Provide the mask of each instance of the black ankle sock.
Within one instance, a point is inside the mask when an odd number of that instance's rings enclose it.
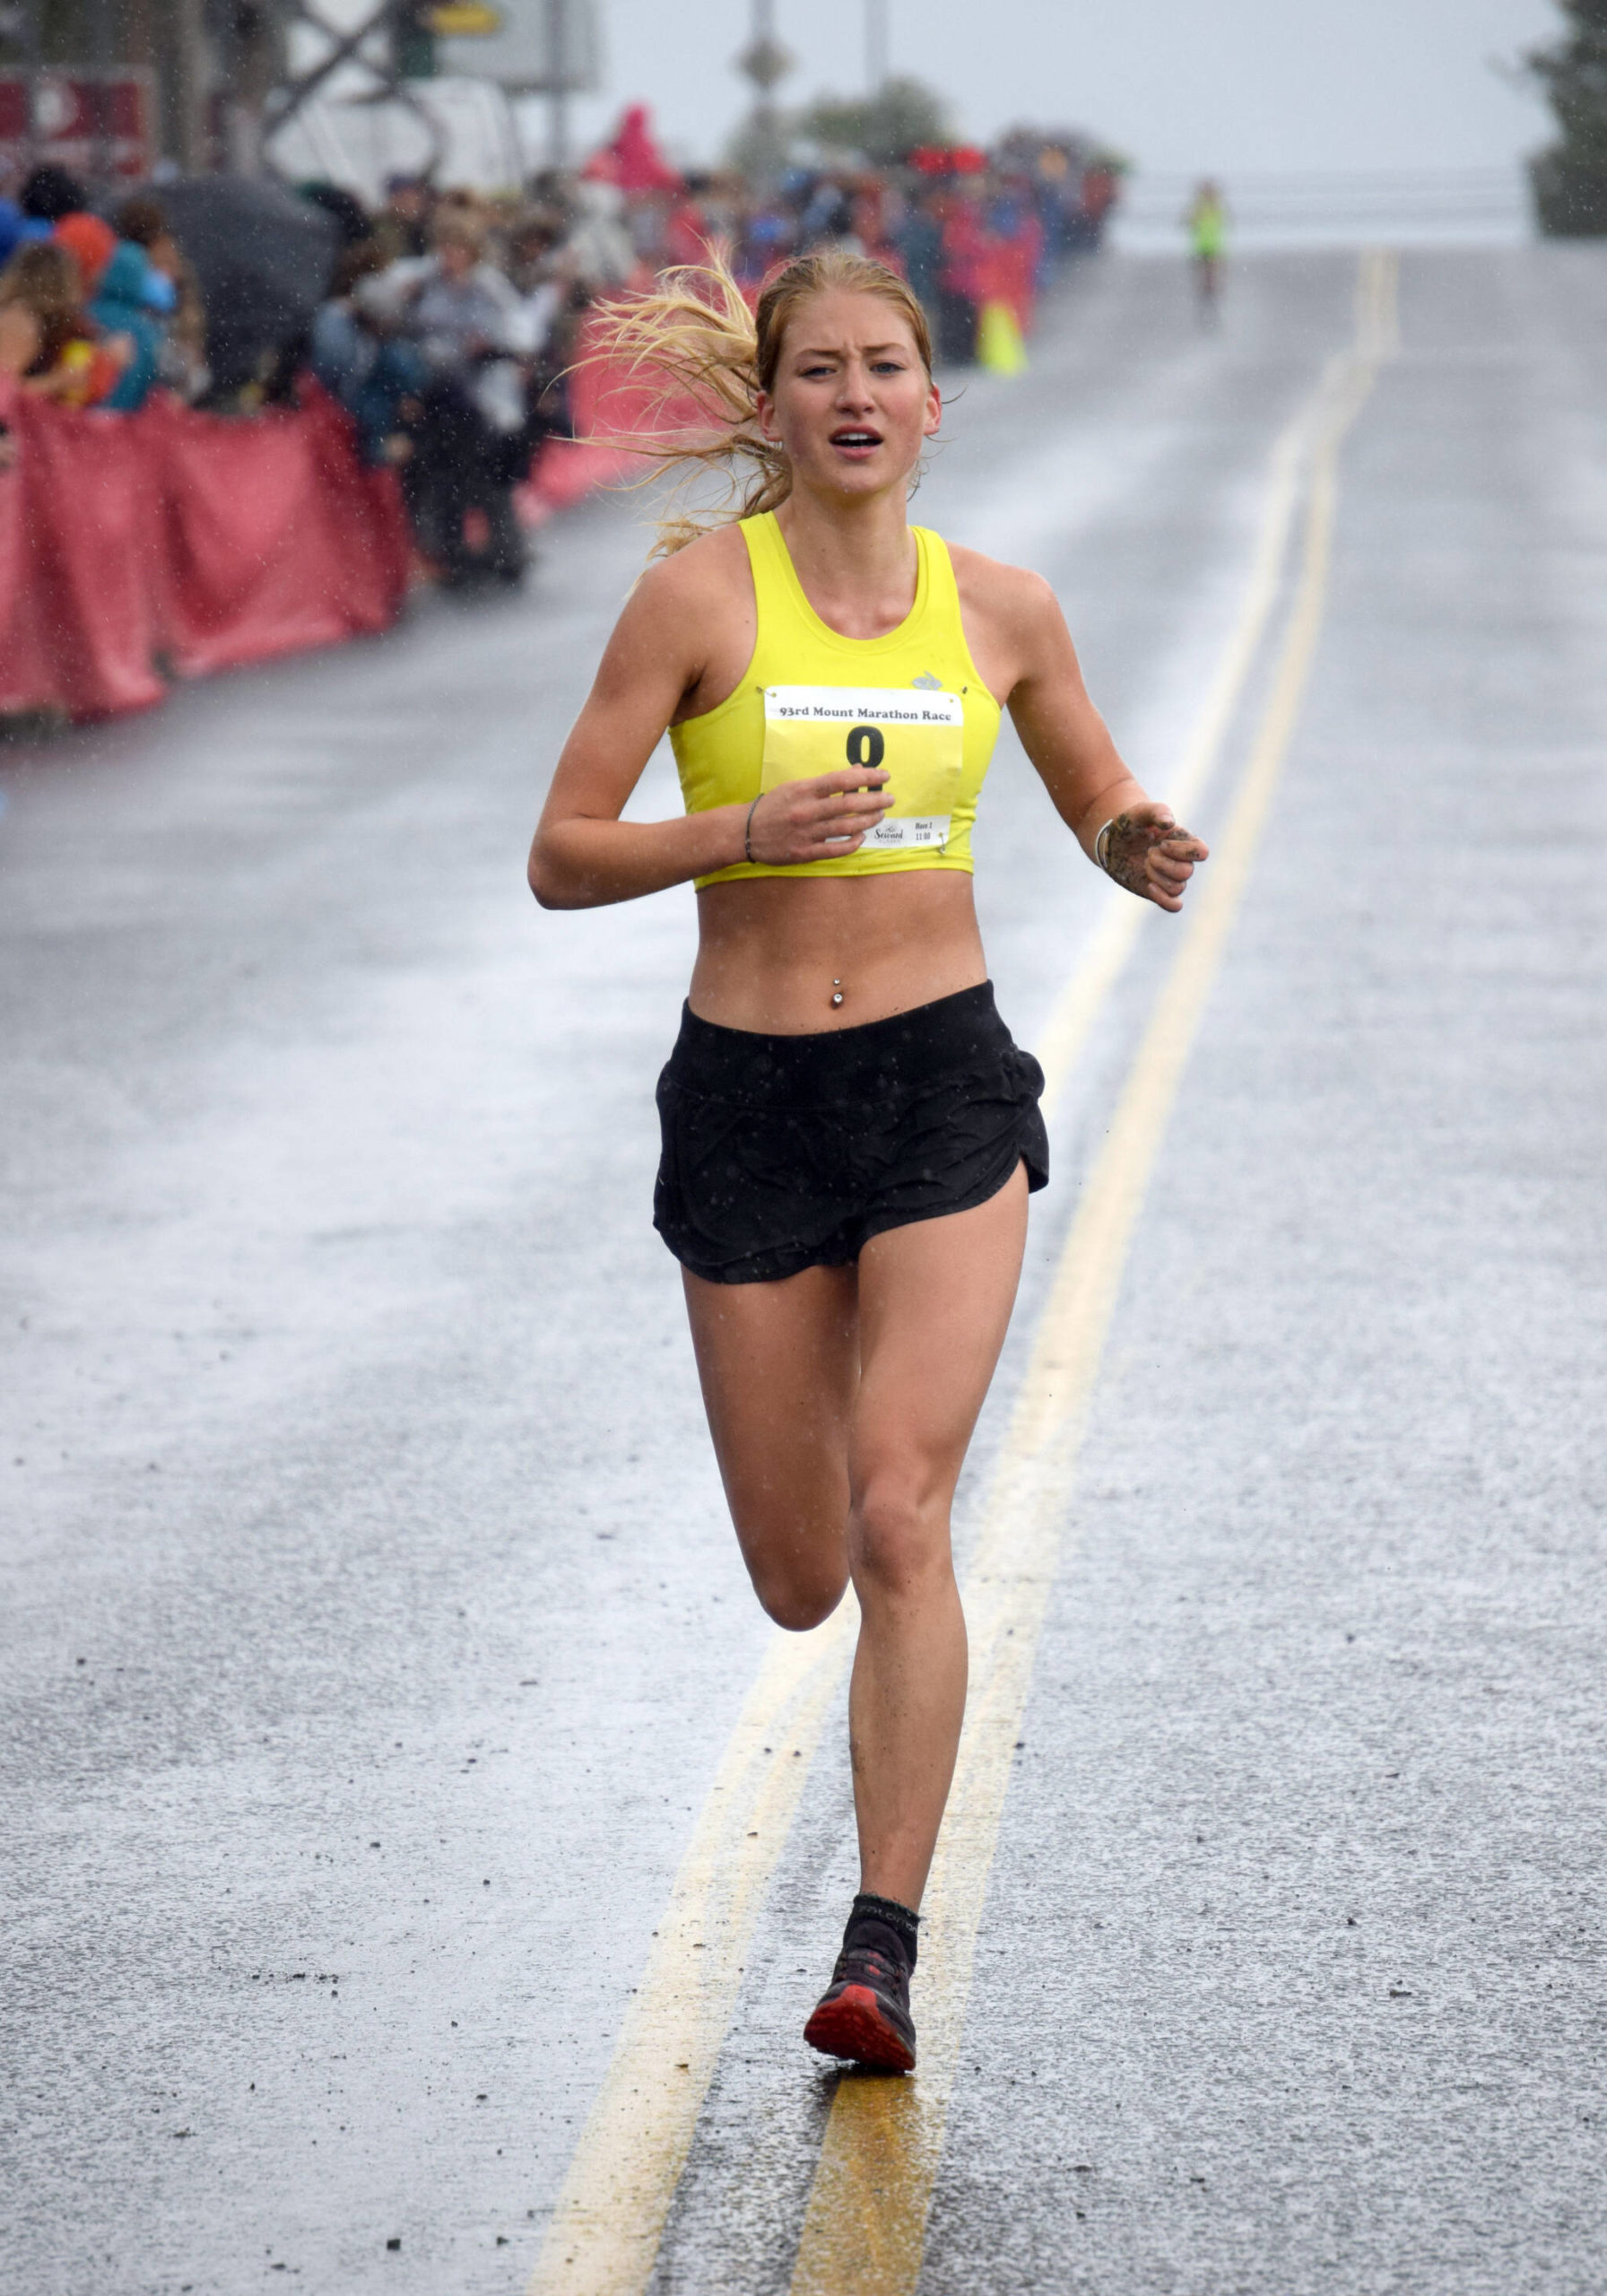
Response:
[[[919,1916],[897,1901],[869,1893],[856,1894],[844,1935],[845,1949],[856,1944],[895,1953],[911,1973],[916,1965]]]

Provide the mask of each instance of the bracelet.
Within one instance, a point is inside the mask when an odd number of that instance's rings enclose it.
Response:
[[[756,796],[749,807],[744,825],[744,855],[747,864],[757,866],[751,847],[751,836],[752,818],[760,796]]]
[[[1093,851],[1094,863],[1107,874],[1110,874],[1108,858],[1108,843],[1110,833],[1115,825],[1116,817],[1111,817],[1101,827],[1096,835]]]

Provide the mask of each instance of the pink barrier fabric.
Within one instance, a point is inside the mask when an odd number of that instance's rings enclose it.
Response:
[[[518,490],[517,500],[522,524],[533,528],[542,525],[557,513],[569,508],[597,487],[619,482],[641,469],[641,458],[629,452],[583,439],[549,439],[543,447],[527,482]]]
[[[360,464],[347,419],[333,400],[312,386],[300,409],[268,413],[247,425],[191,413],[170,401],[141,415],[161,476],[160,570],[165,580],[161,608],[173,665],[181,675],[193,676],[382,631],[395,621],[406,594],[412,554],[405,516],[393,475]]]
[[[12,430],[16,458],[0,475],[0,713],[57,709],[81,720],[150,706],[165,691],[158,661],[191,676],[380,631],[395,620],[406,594],[411,561],[407,523],[394,474],[360,465],[348,419],[331,398],[309,383],[300,405],[240,422],[204,415],[161,397],[132,417],[58,407],[0,379],[0,417]]]
[[[164,689],[153,665],[159,638],[151,579],[152,500],[137,441],[126,418],[72,411],[45,403],[13,387],[0,398],[0,415],[13,432],[16,461],[0,474],[0,710],[65,709],[75,717],[102,716],[147,707],[160,699]]]
[[[621,370],[593,361],[587,356],[592,330],[582,332],[578,360],[569,375],[569,410],[576,437],[546,441],[517,499],[522,521],[533,528],[578,501],[594,489],[642,474],[645,460],[617,446],[601,443],[590,434],[596,432],[612,440],[651,426],[654,393]]]

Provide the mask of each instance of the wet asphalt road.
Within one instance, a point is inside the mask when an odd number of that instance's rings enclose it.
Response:
[[[598,503],[550,533],[527,596],[466,612],[436,601],[389,639],[187,690],[153,717],[0,755],[0,1074],[8,1202],[0,1274],[5,1950],[0,2279],[22,2296],[230,2296],[292,2281],[329,2296],[491,2296],[522,2289],[692,1821],[766,1641],[721,1513],[669,1260],[651,1232],[652,1092],[691,961],[690,895],[584,917],[543,917],[523,892],[522,856],[545,776],[641,551],[637,505]],[[1403,257],[1402,342],[1344,453],[1333,596],[1290,766],[1142,1220],[1105,1362],[992,1879],[921,2286],[924,2295],[1592,2292],[1607,2277],[1602,1984],[1603,746],[1607,703],[1607,257],[1587,248]],[[1061,305],[1021,385],[970,384],[917,514],[1056,581],[1095,687],[1140,775],[1161,793],[1234,617],[1275,432],[1350,333],[1353,262],[1328,254],[1244,264],[1220,335],[1197,336],[1173,266],[1113,262]],[[829,1963],[853,1870],[845,1759],[834,1735],[806,1789],[654,2277],[658,2296],[783,2296],[818,2147],[824,2092],[796,2031]],[[1029,1044],[1108,901],[1006,739],[978,831],[978,896],[1002,1008]],[[1012,1342],[961,1493],[963,1547],[1069,1218],[1172,944],[1155,918],[1064,1098]],[[662,761],[639,804],[669,808]]]

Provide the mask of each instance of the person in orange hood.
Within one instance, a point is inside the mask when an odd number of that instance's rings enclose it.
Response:
[[[52,235],[56,242],[68,250],[77,265],[86,301],[96,293],[101,276],[118,244],[117,232],[101,219],[85,211],[65,216],[55,225]]]

